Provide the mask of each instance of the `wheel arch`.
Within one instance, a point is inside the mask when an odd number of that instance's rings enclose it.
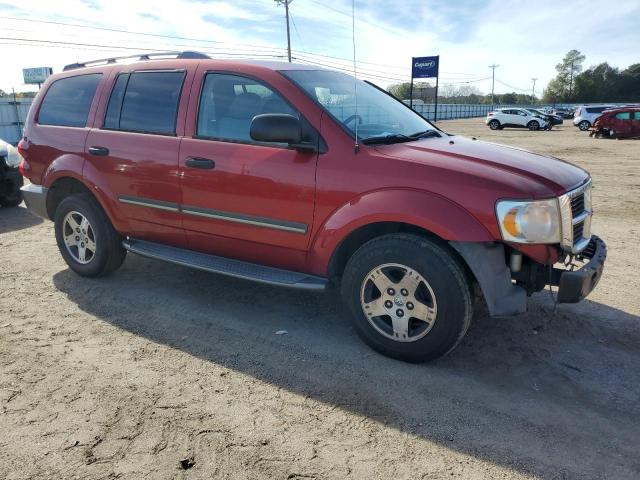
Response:
[[[462,207],[441,196],[423,191],[404,189],[391,189],[367,193],[337,209],[318,230],[314,237],[309,253],[309,261],[311,268],[315,273],[332,278],[340,276],[348,259],[354,252],[368,241],[381,235],[400,232],[413,233],[424,236],[450,249],[448,242],[452,240],[485,242],[493,240],[492,236],[482,223]],[[459,256],[455,250],[454,255]]]
[[[73,172],[64,172],[66,173],[57,175],[55,179],[48,182],[48,188],[46,202],[46,207],[47,215],[50,220],[54,219],[56,210],[59,204],[66,198],[71,195],[78,194],[86,194],[92,197],[104,212],[111,223],[117,231],[121,231],[125,221],[117,215],[112,208],[109,208],[109,202],[97,187],[92,188],[92,186],[87,184],[83,178],[78,176]]]

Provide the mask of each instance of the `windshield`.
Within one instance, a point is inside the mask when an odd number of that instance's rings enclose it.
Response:
[[[358,138],[365,143],[392,143],[415,140],[432,136],[440,136],[432,125],[419,115],[382,91],[362,81],[357,80],[357,114],[356,110],[356,98],[354,94],[354,77],[334,71],[316,70],[291,70],[281,72],[301,88],[326,110],[329,114],[355,137],[356,122]]]

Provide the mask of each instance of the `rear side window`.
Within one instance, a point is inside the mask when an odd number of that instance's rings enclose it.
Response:
[[[585,109],[589,113],[601,113],[609,107],[590,107]]]
[[[117,79],[110,98],[105,119],[104,128],[145,133],[176,135],[176,120],[180,95],[185,75],[184,71],[160,72],[145,71],[128,74],[121,74]]]
[[[634,119],[636,120],[640,120],[640,111],[636,111],[635,113],[634,111]]]
[[[38,123],[42,125],[50,125],[76,127],[85,127],[93,98],[102,75],[98,73],[64,78],[55,81],[49,88],[42,103],[38,116]]]

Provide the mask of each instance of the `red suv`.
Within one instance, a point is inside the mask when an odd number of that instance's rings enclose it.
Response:
[[[385,354],[412,362],[437,358],[453,349],[469,328],[476,292],[483,297],[491,315],[511,315],[526,311],[526,297],[550,284],[558,287],[558,302],[578,302],[594,288],[603,270],[606,253],[605,243],[591,233],[591,181],[587,172],[568,163],[526,151],[447,134],[378,87],[339,72],[289,63],[214,60],[191,51],[170,58],[152,59],[145,55],[131,64],[110,60],[72,65],[48,79],[31,108],[19,150],[23,157],[21,172],[32,182],[22,190],[31,211],[54,221],[59,250],[71,269],[83,276],[100,276],[118,269],[128,252],[213,272],[289,287],[318,290],[337,284],[357,331],[370,346]],[[581,268],[553,268],[557,262]]]

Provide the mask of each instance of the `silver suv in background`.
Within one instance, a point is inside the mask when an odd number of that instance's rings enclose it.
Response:
[[[599,116],[606,110],[613,108],[615,107],[612,105],[601,105],[597,106],[578,106],[576,109],[573,121],[574,126],[578,127],[582,131],[588,130]]]

